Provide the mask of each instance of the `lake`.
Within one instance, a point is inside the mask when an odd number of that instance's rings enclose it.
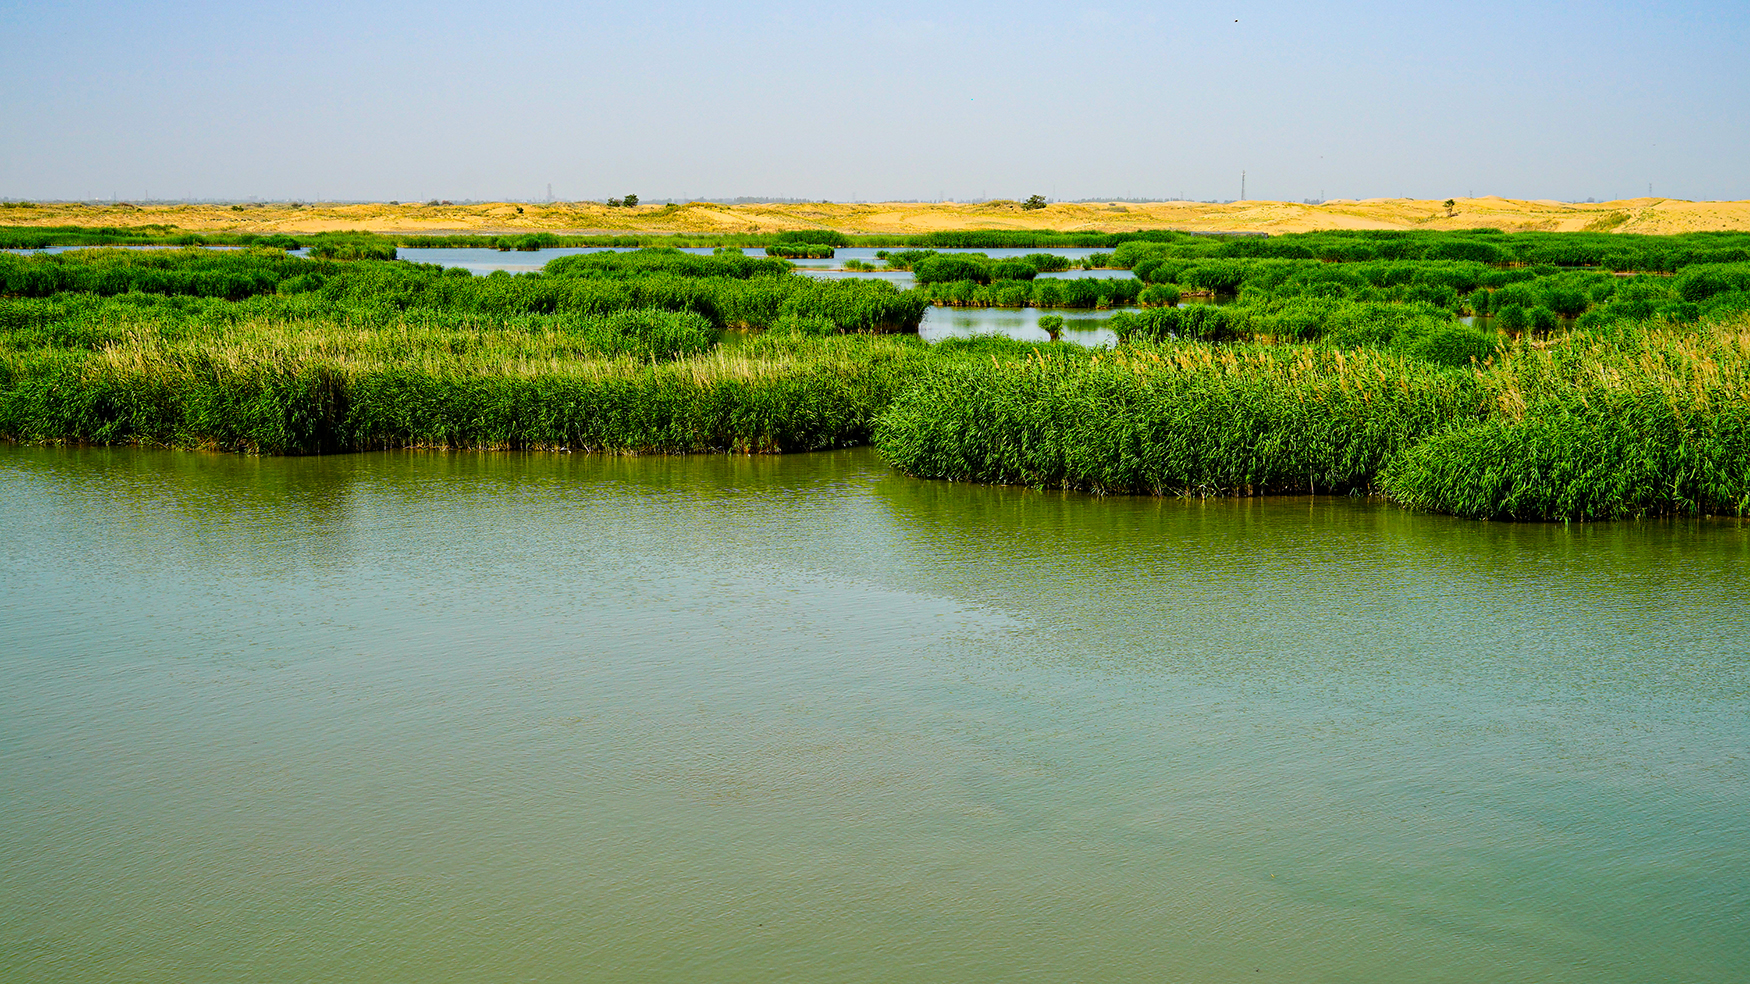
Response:
[[[1195,501],[1086,495],[917,481],[893,473],[868,449],[781,457],[383,453],[295,459],[0,445],[0,956],[9,981],[609,981],[1742,981],[1750,959],[1750,620],[1744,617],[1750,526],[1721,520],[1561,525],[1474,523],[1343,497]]]

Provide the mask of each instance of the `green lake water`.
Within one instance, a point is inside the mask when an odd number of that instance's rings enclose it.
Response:
[[[1750,526],[1728,521],[1523,526],[1467,522],[1346,498],[1194,501],[1118,498],[911,481],[867,451],[759,458],[397,453],[294,459],[0,446],[0,979],[10,982],[921,981],[1743,982],[1750,967]]]

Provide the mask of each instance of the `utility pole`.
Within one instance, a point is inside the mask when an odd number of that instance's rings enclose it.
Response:
[[[1242,169],[1242,179],[1241,192],[1239,200],[1244,201],[1246,197],[1246,172]]]

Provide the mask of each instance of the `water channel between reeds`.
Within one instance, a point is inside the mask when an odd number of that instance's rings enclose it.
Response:
[[[927,341],[995,334],[1040,343],[1048,340],[1048,334],[1037,326],[1040,316],[1056,313],[1066,319],[1064,339],[1088,346],[1105,347],[1115,343],[1116,337],[1101,324],[1113,314],[1112,310],[1009,308],[958,308],[934,306],[927,309],[918,334]],[[482,249],[433,248],[401,251],[402,258],[467,269],[479,276],[501,269],[511,273],[539,271],[547,261],[562,255],[603,251],[607,248],[555,248],[521,253]],[[846,261],[855,260],[881,265],[874,248],[839,248],[833,260],[793,260],[799,273],[824,279],[861,278],[888,280],[903,289],[916,285],[910,271],[848,271],[843,268]],[[976,250],[939,250],[945,253],[981,252],[991,256],[1022,256],[1032,253],[1048,253],[1078,260],[1101,250],[1082,248],[1012,248]],[[1132,272],[1121,269],[1059,271],[1039,274],[1040,278],[1130,278]],[[742,251],[748,256],[764,256],[763,248],[747,248]],[[686,248],[686,252],[710,255],[710,248]],[[1189,297],[1185,303],[1196,303],[1203,299]]]
[[[1735,981],[1750,967],[1750,621],[1744,618],[1750,527],[1713,521],[1557,525],[1472,523],[1355,499],[1157,500],[922,482],[896,475],[868,450],[776,457],[390,453],[275,459],[137,450],[0,447],[0,676],[0,966],[16,981],[934,981]]]
[[[1065,340],[1098,347],[1111,346],[1117,339],[1100,324],[1112,315],[1113,310],[982,308],[957,308],[934,306],[927,309],[918,334],[927,341],[983,335],[1001,335],[1027,341],[1045,342],[1050,337],[1038,327],[1039,316],[1055,313],[1066,318]],[[502,270],[511,274],[540,272],[548,261],[562,256],[604,252],[613,247],[556,247],[530,251],[505,251],[483,248],[402,248],[400,258],[411,261],[465,269],[480,277]],[[839,248],[833,260],[793,260],[800,274],[824,279],[861,278],[888,280],[903,290],[916,285],[912,272],[887,270],[851,271],[842,268],[849,259],[880,265],[876,248]],[[1003,248],[979,250],[947,249],[945,253],[981,252],[993,256],[1022,256],[1031,253],[1046,253],[1080,259],[1101,251],[1087,248]],[[1040,273],[1039,278],[1131,278],[1131,271],[1122,269],[1094,269]],[[710,256],[713,248],[687,247],[681,251]],[[41,250],[11,252],[61,252],[84,247],[53,247]],[[745,255],[764,257],[764,248],[743,248]],[[1204,299],[1188,297],[1183,303],[1198,303]],[[303,255],[308,250],[293,250],[293,255]],[[143,249],[164,247],[125,247]]]

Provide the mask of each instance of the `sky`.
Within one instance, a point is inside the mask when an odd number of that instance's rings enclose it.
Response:
[[[1014,198],[1238,198],[1275,199],[1495,196],[1571,200],[1658,197],[1750,199],[1750,3],[1337,2],[926,2],[831,3],[640,0],[631,3],[115,2],[0,0],[0,198],[65,199],[538,200],[575,199],[765,196],[849,201]]]

